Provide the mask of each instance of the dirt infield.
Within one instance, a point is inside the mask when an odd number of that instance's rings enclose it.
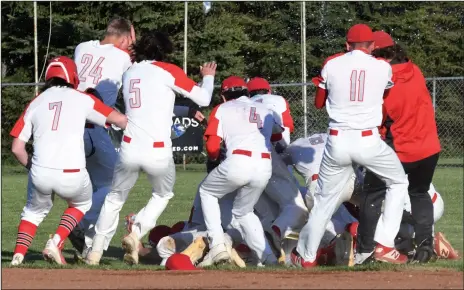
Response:
[[[15,269],[7,268],[2,270],[2,289],[128,289],[205,288],[243,288],[277,289],[318,288],[333,289],[337,288],[376,289],[463,289],[463,272],[442,270],[436,271],[401,271],[389,272],[385,271],[373,272],[323,272],[301,271],[254,271],[246,272],[224,271],[201,271],[181,272],[159,271],[139,271],[75,269]]]

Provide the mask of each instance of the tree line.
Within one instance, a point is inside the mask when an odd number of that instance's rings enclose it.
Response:
[[[233,73],[246,77],[263,76],[273,83],[301,82],[300,20],[301,2],[213,2],[211,11],[205,15],[200,2],[188,2],[188,74],[198,81],[199,65],[205,61],[214,60],[219,64],[216,84]],[[460,2],[306,2],[307,64],[308,80],[319,72],[321,64],[326,57],[343,50],[346,31],[352,24],[367,23],[375,30],[384,30],[403,46],[412,60],[421,67],[425,76],[464,76],[463,62],[462,19],[464,5]],[[52,2],[52,25],[48,58],[58,55],[72,56],[75,46],[81,42],[101,38],[108,21],[115,16],[128,18],[133,22],[138,37],[146,31],[156,29],[168,33],[177,48],[168,60],[182,67],[183,62],[184,12],[184,2]],[[2,45],[2,82],[34,82],[33,2],[3,2],[1,3]],[[33,97],[33,88],[9,87],[2,89],[2,154],[4,158],[5,146],[9,147],[9,131],[25,105]],[[39,75],[44,63],[49,37],[49,2],[38,2],[38,25]]]

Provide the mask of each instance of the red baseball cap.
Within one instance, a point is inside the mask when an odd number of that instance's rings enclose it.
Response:
[[[166,270],[187,270],[185,271],[194,270],[199,270],[192,263],[190,259],[187,255],[179,253],[175,253],[168,258],[165,265]]]
[[[271,89],[269,82],[266,79],[258,77],[254,77],[256,78],[251,79],[247,84],[248,91],[263,90],[263,89],[268,90],[270,91]]]
[[[349,30],[346,37],[347,42],[351,43],[366,42],[373,41],[374,39],[373,33],[370,27],[364,24],[357,24],[353,26],[349,29]]]
[[[158,243],[162,238],[167,236],[171,234],[171,229],[169,226],[163,225],[159,225],[155,227],[150,231],[148,239],[151,246],[156,247]]]
[[[222,82],[221,91],[225,91],[237,88],[247,89],[247,85],[244,79],[240,77],[236,76],[231,76],[227,78]]]
[[[375,45],[375,48],[382,48],[392,46],[394,45],[394,42],[391,36],[387,33],[383,31],[376,31],[373,33]]]

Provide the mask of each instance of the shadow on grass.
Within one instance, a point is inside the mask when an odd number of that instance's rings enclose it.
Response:
[[[105,258],[122,260],[124,253],[122,249],[114,246],[110,246],[106,252],[105,252],[102,260],[102,264],[110,264],[112,261],[106,261]],[[38,251],[30,249],[26,255],[25,260],[29,264],[33,264],[37,261],[44,261],[42,253]],[[63,254],[65,258],[67,263],[73,264],[77,263],[74,257],[75,253],[75,249],[64,249]],[[11,251],[1,251],[1,257],[2,255],[1,262],[4,263],[10,263],[12,259],[14,253]]]

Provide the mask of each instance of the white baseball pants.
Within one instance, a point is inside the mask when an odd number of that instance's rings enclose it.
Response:
[[[53,206],[54,194],[58,195],[68,203],[69,207],[74,207],[85,214],[90,209],[92,202],[92,188],[88,174],[86,169],[59,170],[46,168],[32,165],[29,175],[29,184],[28,186],[31,190],[30,195],[21,215],[21,220],[26,220],[38,226],[48,214]]]
[[[120,158],[115,167],[111,191],[107,196],[104,203],[99,217],[95,227],[96,234],[93,243],[92,250],[101,252],[110,241],[116,232],[119,220],[119,214],[128,196],[129,191],[133,188],[139,176],[141,170],[147,174],[148,179],[152,186],[152,195],[146,206],[137,213],[132,229],[139,239],[146,235],[151,229],[155,227],[157,220],[166,207],[170,199],[174,196],[173,189],[175,181],[175,166],[173,161],[171,148],[151,148],[151,150],[140,150],[140,148],[131,148],[129,144],[123,142],[121,145]]]
[[[271,249],[265,238],[263,228],[259,219],[253,212],[254,206],[257,202],[271,175],[272,171],[271,159],[266,158],[262,158],[261,152],[252,152],[250,156],[238,154],[233,154],[212,171],[209,174],[202,183],[200,187],[200,197],[211,248],[225,243],[225,239],[221,222],[221,215],[218,200],[237,189],[237,195],[234,200],[232,211],[232,227],[239,231],[247,244],[255,253],[259,259],[263,262],[269,255],[273,254]]]
[[[281,233],[281,238],[284,238],[289,232],[298,231],[303,227],[308,217],[308,211],[299,189],[299,185],[295,183],[293,177],[279,155],[278,155],[273,148],[271,152],[272,158],[272,175],[265,189],[264,194],[279,205],[280,212],[273,224],[279,228]]]
[[[379,220],[374,240],[387,247],[394,247],[394,241],[400,226],[404,201],[408,187],[408,179],[396,154],[386,143],[382,141],[377,129],[365,130],[341,130],[333,128],[329,130],[329,135],[324,152],[319,174],[318,185],[320,192],[316,192],[314,206],[309,215],[308,222],[301,231],[297,251],[305,260],[311,262],[315,261],[318,248],[329,220],[341,203],[341,197],[345,185],[353,173],[353,163],[363,166],[377,175],[387,184],[387,191],[385,201],[385,209],[383,217]]]

